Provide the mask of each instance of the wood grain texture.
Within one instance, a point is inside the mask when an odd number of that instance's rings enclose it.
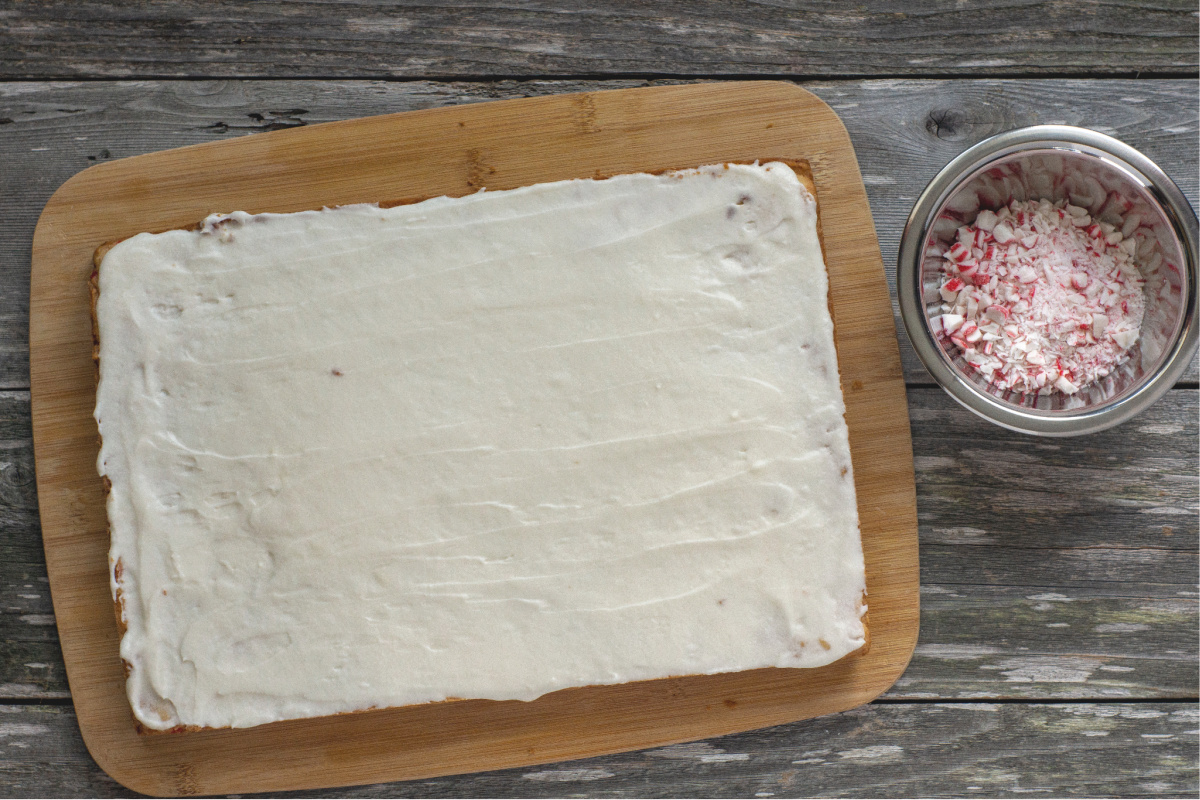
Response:
[[[505,81],[493,84],[413,82],[405,83],[306,81],[218,81],[210,82],[112,82],[65,84],[0,84],[0,120],[13,119],[0,130],[0,264],[0,388],[28,388],[27,339],[29,255],[36,218],[54,190],[75,173],[96,163],[159,150],[334,120],[489,100],[646,85],[639,81]],[[945,163],[975,142],[1000,131],[1030,124],[1058,122],[1095,128],[1124,140],[1153,158],[1176,180],[1194,207],[1199,207],[1200,165],[1197,160],[1198,107],[1194,81],[1074,80],[889,80],[812,83],[803,85],[832,105],[847,127],[859,159],[894,299],[894,262],[904,221],[918,193]],[[899,338],[906,380],[910,383],[932,383],[901,331]],[[1196,358],[1182,380],[1193,385],[1200,377]]]
[[[938,390],[909,390],[919,502],[923,597],[922,636],[911,666],[890,693],[898,697],[1194,697],[1197,680],[1197,549],[1200,544],[1200,466],[1196,448],[1200,410],[1196,390],[1176,390],[1128,425],[1091,435],[1051,441],[986,427]]]
[[[1197,681],[1197,507],[1200,503],[1196,441],[1200,391],[1175,389],[1129,425],[1082,438],[1048,442],[983,426],[938,389],[909,389],[922,553],[921,635],[910,666],[885,697],[895,700],[926,698],[1194,698]],[[38,527],[27,392],[0,392],[0,479],[0,517],[7,532],[0,562],[0,699],[69,696],[55,630]],[[1080,484],[1095,488],[1086,504],[1080,502]]]
[[[965,737],[943,720],[940,704],[869,706],[859,725],[828,727],[826,718],[708,742],[725,753],[700,749],[686,759],[633,754],[533,769],[325,792],[327,796],[685,796],[820,795],[901,796],[1013,795],[1039,789],[1050,795],[1195,796],[1196,588],[1195,576],[1196,490],[1179,477],[1196,476],[1196,367],[1146,415],[1098,437],[1047,444],[983,427],[937,390],[910,387],[929,381],[900,334],[914,438],[922,549],[922,629],[916,655],[888,698],[958,698],[955,708],[979,708],[974,720],[1007,720],[988,734]],[[27,306],[30,244],[37,215],[57,185],[87,166],[117,157],[335,119],[511,97],[643,85],[645,81],[543,80],[462,83],[311,80],[0,83],[0,390],[0,421],[0,699],[68,698],[39,539],[28,411]],[[821,81],[804,85],[835,107],[856,147],[890,277],[903,219],[921,187],[949,158],[990,133],[1025,124],[1061,121],[1101,129],[1140,148],[1168,171],[1197,206],[1197,104],[1193,80],[932,80]],[[0,706],[0,795],[129,796],[86,754],[69,706]],[[1070,728],[1033,706],[983,704],[986,697],[1113,699],[1110,705],[1085,704],[1110,728]],[[893,761],[886,750],[846,759],[840,753],[893,744],[897,730],[922,740]],[[1081,58],[1080,72],[1111,73],[1116,59],[1101,47]],[[195,75],[243,74],[233,62],[254,65],[257,51],[251,48]],[[136,39],[120,38],[97,58],[119,68]],[[10,53],[12,8],[0,1],[0,60]],[[1183,706],[1117,702],[1120,698],[1192,698]],[[1156,728],[1162,712],[1191,719],[1175,733]],[[1019,68],[1007,62],[994,69],[971,65],[955,72],[991,75]],[[1133,18],[1128,36],[1146,50],[1153,44]],[[995,14],[1031,13],[1021,2],[991,5]],[[1073,502],[1090,482],[1096,510]],[[1182,752],[1158,750],[1171,734],[1188,745]],[[827,754],[800,757],[821,748],[822,733],[839,743]],[[820,782],[805,777],[814,766],[831,772]],[[712,71],[757,67],[751,58]],[[888,54],[890,30],[875,35]],[[1177,27],[1194,40],[1194,20]],[[1041,69],[1035,53],[1025,74]],[[38,46],[63,52],[59,41]]]
[[[1011,797],[1027,795],[1061,797],[1194,797],[1197,790],[1197,728],[1200,712],[1193,703],[999,705],[977,702],[909,705],[875,704],[815,720],[647,751],[478,774],[276,796],[375,798],[398,797],[631,797]],[[0,706],[0,777],[0,797],[42,796],[111,798],[136,796],[104,774],[87,754],[70,709],[63,706]]]
[[[0,530],[3,534],[0,538],[0,699],[33,698],[44,699],[69,697],[51,600],[38,519],[28,392],[0,391]]]
[[[0,32],[0,78],[138,77],[425,77],[614,74],[813,76],[1044,73],[1122,74],[1194,71],[1197,65],[1195,5],[1181,0],[1092,3],[1085,0],[941,0],[937,2],[867,0],[850,6],[835,0],[740,3],[733,14],[725,1],[588,3],[535,0],[471,3],[297,2],[266,5],[228,1],[121,2],[56,0],[36,3],[8,2]]]
[[[167,794],[294,789],[513,766],[662,744],[826,714],[868,701],[890,686],[908,663],[917,635],[916,513],[904,388],[884,277],[865,194],[846,131],[822,101],[788,83],[664,87],[541,98],[364,119],[160,153],[99,166],[73,177],[50,198],[34,236],[30,315],[31,396],[40,514],[57,621],[77,715],[90,750],[107,771],[130,788]],[[812,670],[764,670],[558,691],[530,703],[463,701],[177,736],[136,736],[131,725],[108,590],[106,517],[95,469],[94,386],[86,279],[93,250],[104,241],[189,224],[222,207],[281,212],[375,200],[467,194],[483,188],[504,189],[546,181],[770,157],[811,162],[822,218],[823,241],[855,476],[870,601],[871,647],[862,655]]]

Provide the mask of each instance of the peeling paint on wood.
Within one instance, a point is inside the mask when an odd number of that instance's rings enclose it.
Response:
[[[614,777],[614,773],[599,769],[574,769],[572,770],[542,770],[525,774],[521,777],[527,780],[546,782],[579,782],[599,780]]]

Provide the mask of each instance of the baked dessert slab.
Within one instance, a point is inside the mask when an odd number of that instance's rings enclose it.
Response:
[[[551,184],[382,210],[368,205],[293,215],[211,217],[199,231],[137,236],[109,250],[98,273],[100,471],[108,478],[114,583],[126,629],[122,645],[135,715],[151,729],[234,726],[460,697],[527,699],[567,686],[777,666],[819,666],[863,646],[862,556],[814,204],[792,169],[779,163]]]

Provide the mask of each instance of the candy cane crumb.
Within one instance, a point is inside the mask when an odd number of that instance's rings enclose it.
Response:
[[[982,210],[972,225],[958,228],[956,241],[943,253],[938,298],[942,301],[929,321],[936,336],[958,348],[965,360],[999,390],[1029,394],[1074,393],[1110,373],[1129,358],[1129,350],[1137,342],[1144,312],[1143,277],[1135,262],[1136,246],[1128,217],[1121,227],[1093,220],[1086,208],[1044,200],[1014,201],[996,211]]]

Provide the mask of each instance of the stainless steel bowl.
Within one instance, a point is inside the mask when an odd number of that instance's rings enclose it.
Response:
[[[1153,403],[1182,376],[1197,348],[1197,256],[1200,231],[1196,215],[1177,186],[1148,157],[1110,136],[1071,126],[1032,126],[992,136],[967,150],[942,169],[917,200],[902,234],[897,270],[898,294],[903,323],[921,361],[944,389],[966,408],[1005,428],[1045,436],[1067,436],[1099,431],[1127,420]],[[1065,199],[1103,221],[1127,221],[1139,215],[1137,260],[1145,278],[1146,309],[1139,339],[1125,365],[1074,394],[1016,394],[998,389],[967,364],[954,345],[940,341],[929,325],[929,315],[937,312],[940,263],[959,226],[971,224],[981,208],[995,209],[1015,199]]]

